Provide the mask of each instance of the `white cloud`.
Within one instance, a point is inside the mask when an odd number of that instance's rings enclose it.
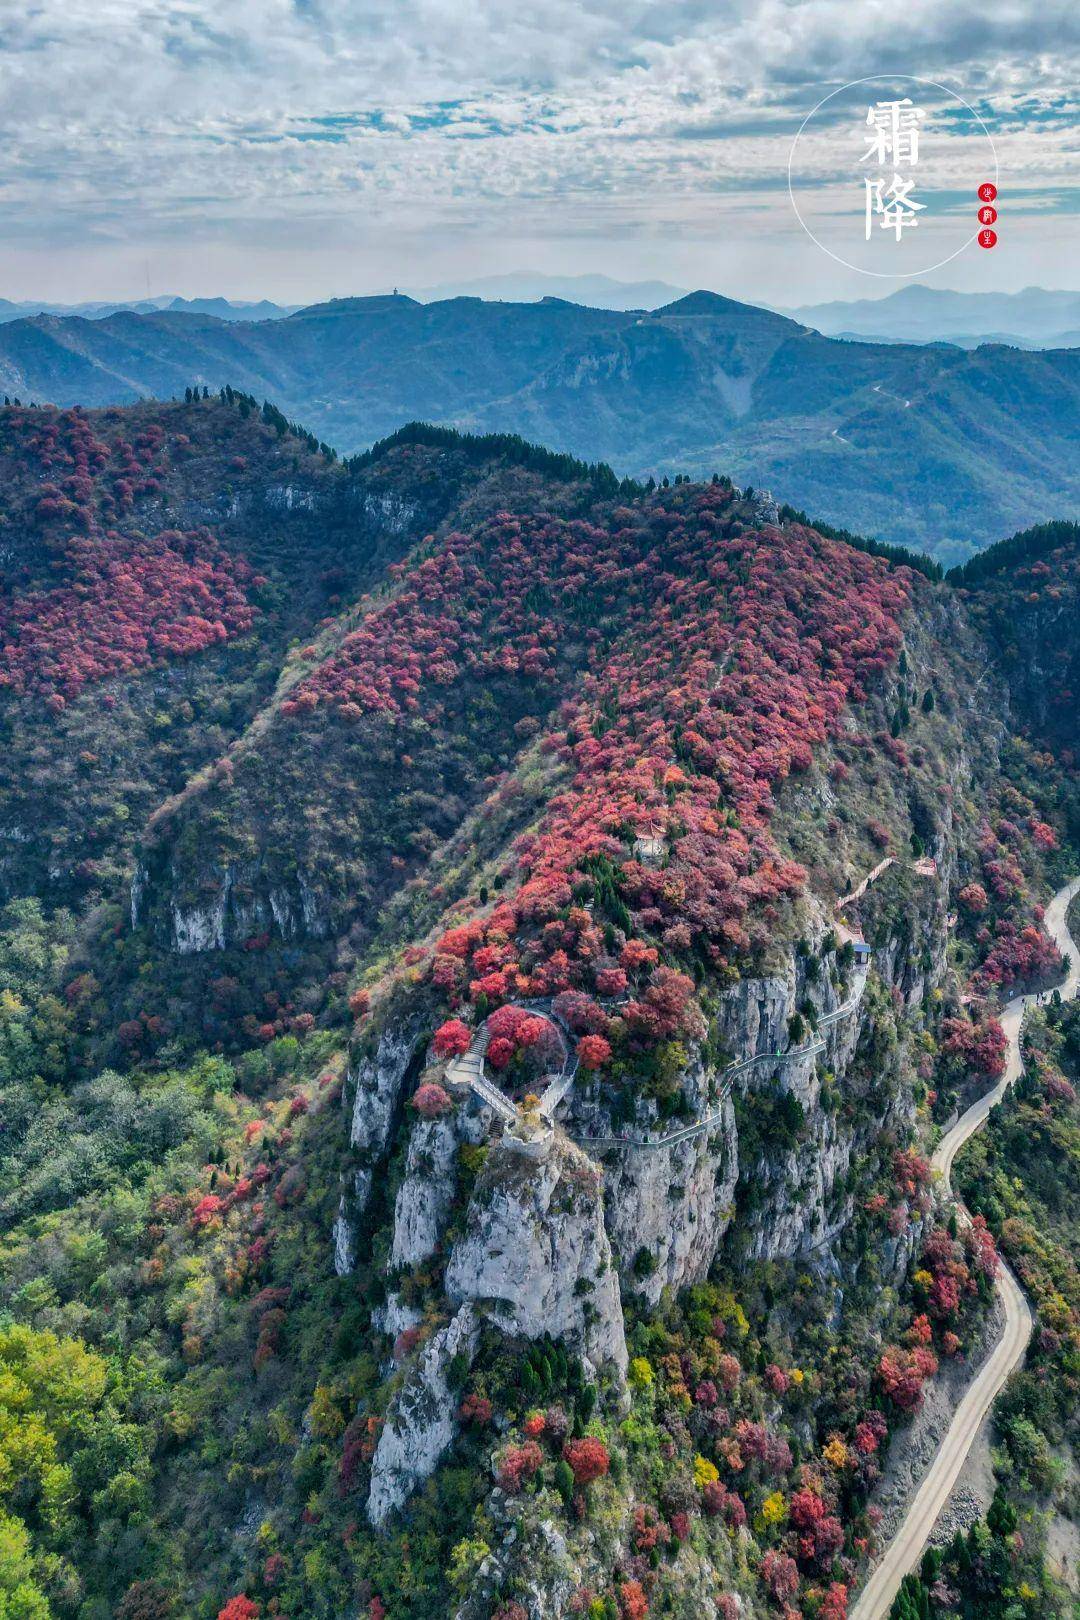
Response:
[[[1070,0],[1019,0],[1005,8],[971,0],[910,0],[901,11],[882,0],[731,0],[726,4],[543,0],[526,9],[515,0],[248,0],[41,0],[0,27],[5,89],[0,124],[7,159],[0,185],[0,224],[9,252],[0,290],[10,296],[36,291],[43,272],[71,298],[126,290],[115,279],[149,256],[164,290],[267,291],[301,297],[410,278],[409,255],[426,254],[425,279],[504,266],[506,251],[540,239],[550,269],[601,268],[652,275],[692,261],[704,282],[713,263],[731,263],[730,229],[741,232],[748,262],[774,237],[803,253],[779,190],[793,131],[816,100],[841,81],[891,71],[942,79],[996,114],[1004,159],[1031,219],[1052,212],[1075,171],[1077,127],[1066,118],[1080,59],[1080,13]],[[551,262],[556,242],[577,244],[579,263]],[[246,251],[243,287],[218,279],[235,276],[238,253]],[[186,285],[167,280],[170,263],[183,268]]]

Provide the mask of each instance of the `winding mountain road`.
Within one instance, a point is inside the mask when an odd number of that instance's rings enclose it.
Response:
[[[1029,1306],[1011,1271],[1002,1262],[996,1284],[1006,1314],[1003,1335],[964,1394],[942,1444],[913,1499],[902,1524],[872,1572],[851,1613],[851,1620],[885,1620],[904,1576],[916,1567],[936,1520],[947,1501],[981,1425],[1005,1383],[1024,1355],[1033,1327]],[[1000,1016],[1008,1041],[1007,1067],[998,1083],[966,1111],[942,1139],[931,1161],[946,1194],[951,1193],[951,1169],[957,1152],[981,1126],[992,1109],[1022,1072],[1020,1039],[1024,1010],[1041,998],[1036,994],[1014,997]],[[1044,926],[1070,964],[1067,976],[1059,987],[1063,1000],[1075,997],[1080,989],[1080,949],[1069,933],[1066,918],[1071,901],[1080,891],[1080,876],[1061,889],[1047,907]],[[968,1218],[960,1205],[961,1218]]]

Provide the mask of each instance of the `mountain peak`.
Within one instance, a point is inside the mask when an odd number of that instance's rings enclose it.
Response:
[[[705,316],[739,321],[748,325],[777,327],[782,325],[794,328],[799,324],[787,317],[753,304],[748,304],[705,289],[699,289],[655,311],[659,317],[674,316],[682,317]]]
[[[304,307],[296,311],[292,319],[300,319],[314,316],[371,313],[422,307],[418,301],[407,295],[396,292],[389,294],[341,297]]]

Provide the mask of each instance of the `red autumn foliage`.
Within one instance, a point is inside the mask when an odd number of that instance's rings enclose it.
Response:
[[[930,1182],[930,1166],[928,1161],[912,1149],[896,1151],[893,1156],[893,1168],[898,1191],[908,1198],[915,1198]]]
[[[554,998],[553,1011],[577,1034],[594,1033],[602,1034],[607,1030],[610,1021],[607,1015],[592,998],[580,991],[565,991]]]
[[[618,1593],[618,1603],[621,1620],[644,1620],[648,1612],[648,1602],[643,1588],[637,1580],[632,1579],[624,1582],[620,1585]]]
[[[786,1394],[790,1386],[790,1376],[785,1370],[775,1364],[770,1364],[766,1367],[764,1376],[766,1384],[773,1394],[780,1396]]]
[[[290,694],[289,712],[353,711],[367,722],[449,713],[479,685],[499,685],[555,719],[540,745],[566,767],[566,780],[536,827],[517,842],[520,883],[512,899],[449,930],[438,943],[433,976],[454,997],[484,995],[489,1004],[572,992],[621,997],[624,975],[655,969],[648,987],[622,1010],[629,1040],[642,1046],[699,1029],[691,980],[660,963],[650,936],[679,956],[698,948],[718,962],[750,949],[749,913],[802,888],[804,872],[781,855],[767,830],[776,789],[839,727],[843,711],[896,656],[908,576],[796,524],[751,534],[731,522],[731,490],[716,485],[663,493],[635,508],[617,507],[602,522],[503,512],[435,544],[423,563],[399,570],[394,596],[362,619],[334,656]],[[596,862],[605,862],[622,914],[618,969],[604,953],[604,936],[574,892],[598,885]],[[639,840],[666,850],[662,870],[637,859]],[[619,625],[614,641],[598,632],[601,617]],[[470,964],[459,980],[450,960]],[[599,1026],[574,1033],[608,1036]]]
[[[655,966],[659,959],[658,951],[641,940],[632,938],[628,940],[623,948],[620,959],[623,967],[627,972],[636,972],[645,966]]]
[[[472,1391],[463,1400],[459,1409],[459,1415],[463,1421],[473,1423],[479,1426],[484,1426],[491,1421],[493,1414],[493,1405],[488,1398]]]
[[[832,1582],[826,1591],[819,1612],[819,1620],[847,1620],[849,1592],[847,1585],[841,1582]]]
[[[669,1530],[652,1505],[640,1505],[635,1508],[631,1536],[635,1549],[639,1552],[649,1552],[656,1546],[664,1544],[669,1538]]]
[[[760,1567],[761,1577],[771,1597],[778,1603],[785,1603],[795,1596],[798,1590],[799,1582],[798,1570],[794,1559],[770,1547],[763,1556]]]
[[[742,1369],[737,1357],[729,1353],[724,1353],[718,1359],[716,1365],[718,1378],[725,1392],[730,1393],[738,1386],[742,1375]]]
[[[563,1449],[563,1455],[573,1472],[575,1483],[578,1487],[583,1487],[607,1473],[610,1465],[610,1457],[604,1443],[592,1436],[568,1441]]]
[[[1019,926],[1006,918],[996,922],[991,946],[972,983],[985,990],[995,987],[1006,988],[1021,982],[1040,982],[1059,975],[1062,967],[1061,954],[1053,941],[1034,924]]]
[[[876,1410],[869,1413],[866,1418],[858,1423],[855,1430],[855,1446],[862,1456],[870,1456],[877,1452],[888,1433],[888,1426],[883,1414]]]
[[[814,1564],[826,1569],[843,1546],[844,1538],[843,1528],[838,1518],[830,1512],[822,1497],[807,1487],[792,1494],[789,1512],[791,1523],[798,1533],[797,1548],[799,1558],[803,1563]]]
[[[191,1221],[192,1227],[197,1230],[206,1226],[225,1210],[225,1201],[219,1196],[215,1194],[207,1194],[199,1200],[192,1212]]]
[[[487,1062],[497,1071],[502,1071],[508,1066],[514,1054],[514,1048],[511,1041],[502,1037],[497,1037],[489,1042],[486,1053]]]
[[[975,1270],[985,1276],[992,1279],[997,1275],[1000,1263],[996,1243],[983,1215],[975,1215],[964,1233],[964,1246]]]
[[[245,1595],[240,1594],[230,1598],[222,1608],[218,1611],[217,1620],[256,1620],[261,1612],[259,1605],[254,1602]]]
[[[922,1404],[922,1384],[936,1373],[938,1364],[935,1355],[923,1346],[907,1349],[891,1345],[883,1351],[878,1367],[878,1377],[884,1391],[902,1411],[915,1411]]]
[[[904,1335],[906,1343],[910,1346],[931,1344],[933,1340],[933,1328],[929,1316],[924,1313],[917,1314]]]
[[[535,1440],[529,1439],[519,1446],[510,1446],[501,1457],[498,1470],[498,1481],[503,1490],[511,1494],[517,1494],[527,1482],[535,1476],[543,1461],[543,1451]]]
[[[731,1491],[720,1481],[707,1482],[702,1491],[702,1501],[705,1512],[710,1516],[722,1516],[729,1525],[736,1529],[742,1528],[747,1522],[747,1514],[744,1502],[738,1493]]]
[[[604,1037],[597,1035],[585,1035],[579,1040],[576,1051],[582,1068],[592,1070],[604,1067],[612,1058],[612,1049],[609,1042]]]
[[[472,1043],[473,1034],[464,1023],[456,1019],[451,1019],[443,1023],[435,1033],[433,1041],[433,1047],[436,1055],[442,1057],[456,1055],[462,1055],[468,1051]]]
[[[124,536],[111,529],[103,534],[72,535],[64,552],[65,581],[47,589],[0,597],[0,686],[57,700],[75,696],[90,683],[146,669],[176,657],[189,656],[246,632],[255,620],[245,589],[252,577],[248,565],[226,553],[207,531],[164,531],[152,538]]]
[[[963,1018],[943,1019],[941,1031],[943,1053],[960,1061],[965,1067],[992,1079],[997,1079],[1004,1073],[1008,1040],[999,1021],[991,1018],[977,1023]]]
[[[451,1098],[443,1087],[435,1083],[427,1083],[420,1086],[411,1098],[411,1107],[425,1119],[435,1119],[449,1111],[453,1106]]]
[[[1073,1085],[1060,1073],[1050,1070],[1041,1074],[1040,1079],[1044,1095],[1050,1102],[1059,1102],[1069,1105],[1075,1102],[1077,1094]]]
[[[415,1349],[421,1338],[420,1328],[416,1326],[411,1326],[402,1330],[395,1339],[392,1352],[395,1361],[400,1362]]]

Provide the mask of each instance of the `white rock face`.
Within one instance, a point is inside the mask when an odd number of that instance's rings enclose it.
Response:
[[[795,1007],[795,978],[793,970],[789,975],[742,980],[722,997],[718,1013],[718,1021],[723,1039],[731,1052],[739,1058],[761,1052],[774,1052],[788,1047],[788,1022]]]
[[[702,1113],[719,1112],[722,1116],[715,1129],[668,1148],[613,1153],[605,1173],[605,1200],[608,1230],[624,1282],[656,1305],[665,1286],[677,1289],[705,1277],[732,1217],[734,1192],[738,1177],[738,1142],[732,1105],[729,1098],[719,1107],[706,1104]],[[633,1273],[633,1261],[642,1248],[651,1256],[656,1269],[642,1278]]]
[[[197,872],[199,898],[190,903],[177,897],[186,887],[171,864],[155,879],[143,862],[136,867],[130,890],[131,927],[149,924],[168,948],[181,956],[228,948],[254,935],[275,929],[286,940],[306,935],[321,938],[329,928],[330,918],[306,874],[300,870],[285,884],[273,883],[259,860],[224,865],[209,863]]]
[[[602,1179],[598,1168],[572,1144],[551,1140],[544,1158],[525,1157],[508,1141],[493,1147],[470,1204],[465,1236],[453,1249],[446,1270],[444,1288],[451,1303],[485,1302],[487,1317],[511,1337],[534,1339],[546,1333],[562,1339],[595,1368],[611,1365],[621,1378],[627,1365],[620,1291],[603,1218]]]
[[[282,485],[270,486],[266,489],[264,498],[267,506],[288,511],[298,510],[311,511],[316,509],[316,493],[311,489],[289,483]]]
[[[349,1220],[346,1200],[343,1194],[339,1204],[338,1213],[332,1229],[333,1260],[335,1273],[340,1277],[351,1273],[355,1266],[355,1247],[352,1226]]]
[[[346,1092],[355,1085],[350,1127],[350,1144],[357,1156],[350,1189],[343,1195],[333,1227],[334,1265],[338,1275],[346,1275],[355,1265],[355,1222],[366,1207],[371,1194],[376,1168],[388,1149],[392,1132],[401,1106],[403,1086],[418,1036],[414,1030],[394,1025],[383,1032],[373,1057],[363,1059],[346,1078]]]
[[[404,499],[398,494],[389,491],[378,495],[365,491],[361,507],[365,516],[374,522],[377,529],[384,533],[403,534],[414,524],[419,512],[418,504]]]
[[[624,1148],[602,1152],[605,1168],[605,1219],[624,1285],[656,1304],[665,1287],[680,1288],[705,1277],[733,1218],[740,1175],[753,1181],[753,1197],[740,1203],[740,1239],[747,1254],[760,1259],[819,1253],[827,1264],[827,1247],[850,1213],[833,1189],[843,1180],[860,1143],[821,1102],[821,1075],[827,1068],[842,1077],[857,1044],[861,1013],[858,1008],[821,1031],[827,1051],[789,1062],[765,1061],[736,1077],[735,1090],[753,1111],[755,1095],[771,1099],[790,1092],[805,1110],[799,1142],[789,1151],[778,1145],[759,1162],[748,1162],[740,1151],[736,1109],[732,1099],[716,1100],[716,1078],[696,1059],[682,1076],[681,1087],[690,1107],[690,1116],[661,1126],[653,1106],[643,1107],[628,1134],[656,1135],[719,1114],[715,1127],[670,1148]],[[790,1047],[789,1022],[797,1007],[809,1001],[821,1015],[834,1011],[855,989],[837,989],[825,968],[809,983],[802,959],[791,958],[787,973],[738,983],[722,998],[717,1020],[727,1049],[739,1057],[785,1051]],[[596,1096],[578,1095],[573,1126],[585,1136],[619,1135]],[[643,1249],[655,1268],[643,1276],[633,1262]],[[808,1029],[799,1044],[813,1039]]]
[[[405,1502],[419,1483],[429,1476],[453,1438],[456,1426],[456,1399],[447,1382],[446,1373],[452,1358],[461,1353],[474,1357],[480,1337],[476,1313],[471,1304],[464,1303],[447,1326],[435,1334],[423,1350],[416,1365],[392,1407],[373,1458],[367,1513],[372,1525],[381,1525],[389,1514]]]
[[[130,894],[130,912],[131,926],[133,930],[138,927],[143,897],[148,883],[148,874],[144,863],[138,862],[132,878]]]
[[[391,1269],[418,1264],[435,1253],[455,1192],[457,1152],[461,1143],[478,1143],[486,1137],[492,1111],[470,1100],[442,1118],[417,1121],[410,1134],[405,1176],[396,1197],[393,1240],[389,1264]]]
[[[401,1100],[401,1089],[416,1042],[416,1033],[403,1027],[390,1027],[383,1032],[373,1057],[361,1061],[354,1075],[347,1076],[347,1084],[356,1084],[350,1130],[350,1145],[360,1154],[381,1155],[387,1148],[395,1114]]]
[[[225,912],[227,900],[227,890],[223,888],[213,901],[204,906],[182,907],[175,901],[171,902],[172,948],[177,954],[184,955],[223,949],[225,945]]]
[[[417,1309],[404,1303],[398,1293],[391,1293],[383,1306],[375,1309],[372,1313],[372,1324],[375,1329],[394,1340],[403,1332],[411,1328],[419,1326],[422,1320],[422,1315]]]

